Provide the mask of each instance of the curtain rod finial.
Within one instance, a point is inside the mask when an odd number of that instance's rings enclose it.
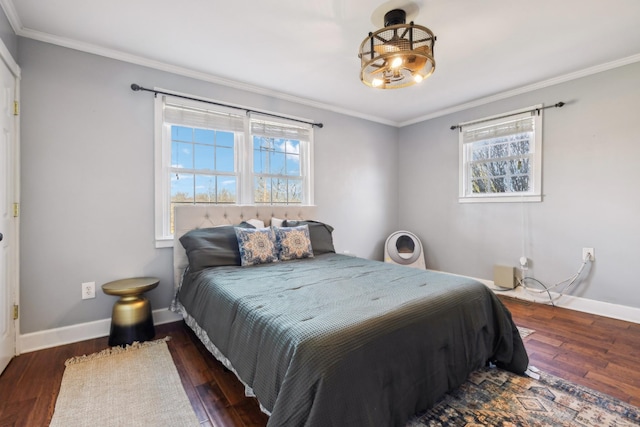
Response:
[[[323,128],[324,124],[323,126],[323,123],[315,123],[314,125],[318,127],[319,128]]]
[[[558,102],[555,106],[559,108],[565,105],[565,103],[563,102]]]
[[[141,90],[141,87],[137,84],[133,83],[132,85],[131,83],[131,88],[133,91],[137,91]]]

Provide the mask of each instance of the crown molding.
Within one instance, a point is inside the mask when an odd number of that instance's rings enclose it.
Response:
[[[0,0],[0,5],[5,13],[15,33],[19,36],[105,57],[203,81],[299,104],[390,126],[400,128],[508,98],[595,74],[634,63],[640,62],[640,54],[634,55],[553,78],[446,108],[402,122],[395,121],[308,99],[295,96],[249,84],[222,78],[211,74],[194,70],[100,46],[29,29],[23,27],[12,0]]]
[[[170,73],[257,94],[267,96],[316,108],[396,127],[399,126],[397,122],[324,103],[279,92],[253,85],[223,78],[210,74],[131,54],[83,42],[25,28],[15,32],[19,36],[84,52]],[[11,0],[0,0],[6,2]]]
[[[403,127],[472,108],[484,105],[514,96],[523,94],[555,85],[613,69],[638,62],[640,62],[640,54],[636,54],[625,58],[594,66],[585,69],[570,73],[518,88],[475,100],[470,102],[461,104],[444,109],[403,122],[399,123],[397,127]]]

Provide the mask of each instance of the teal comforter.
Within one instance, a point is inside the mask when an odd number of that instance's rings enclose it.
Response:
[[[240,379],[252,388],[261,405],[272,413],[267,426],[404,426],[411,416],[430,407],[446,392],[458,387],[472,371],[491,362],[519,374],[527,369],[528,357],[510,314],[494,294],[481,283],[468,278],[328,253],[314,258],[247,267],[218,267],[186,275],[177,296],[179,302],[220,352],[229,360]]]

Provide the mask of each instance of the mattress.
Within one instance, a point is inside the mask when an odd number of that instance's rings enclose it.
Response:
[[[225,362],[256,397],[265,411],[270,414],[268,426],[403,426],[411,416],[434,405],[443,394],[458,387],[472,371],[491,362],[516,373],[524,373],[528,364],[528,357],[510,314],[495,295],[481,283],[464,277],[416,269],[336,254],[325,254],[313,258],[246,267],[231,266],[211,268],[192,274],[186,273],[174,303],[217,357]]]

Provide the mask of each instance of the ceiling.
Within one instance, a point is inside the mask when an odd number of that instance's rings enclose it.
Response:
[[[401,126],[490,101],[640,60],[640,0],[482,0],[413,0],[413,7],[418,7],[415,23],[430,28],[438,38],[435,47],[436,72],[419,85],[395,90],[372,89],[359,80],[360,62],[357,55],[360,44],[369,33],[383,26],[378,20],[381,11],[408,4],[409,0],[378,1],[374,0],[235,0],[231,1],[213,0],[0,0],[12,26],[18,35],[266,94],[392,125]],[[542,103],[554,103],[557,99],[543,99]],[[135,82],[145,86],[153,82]]]

